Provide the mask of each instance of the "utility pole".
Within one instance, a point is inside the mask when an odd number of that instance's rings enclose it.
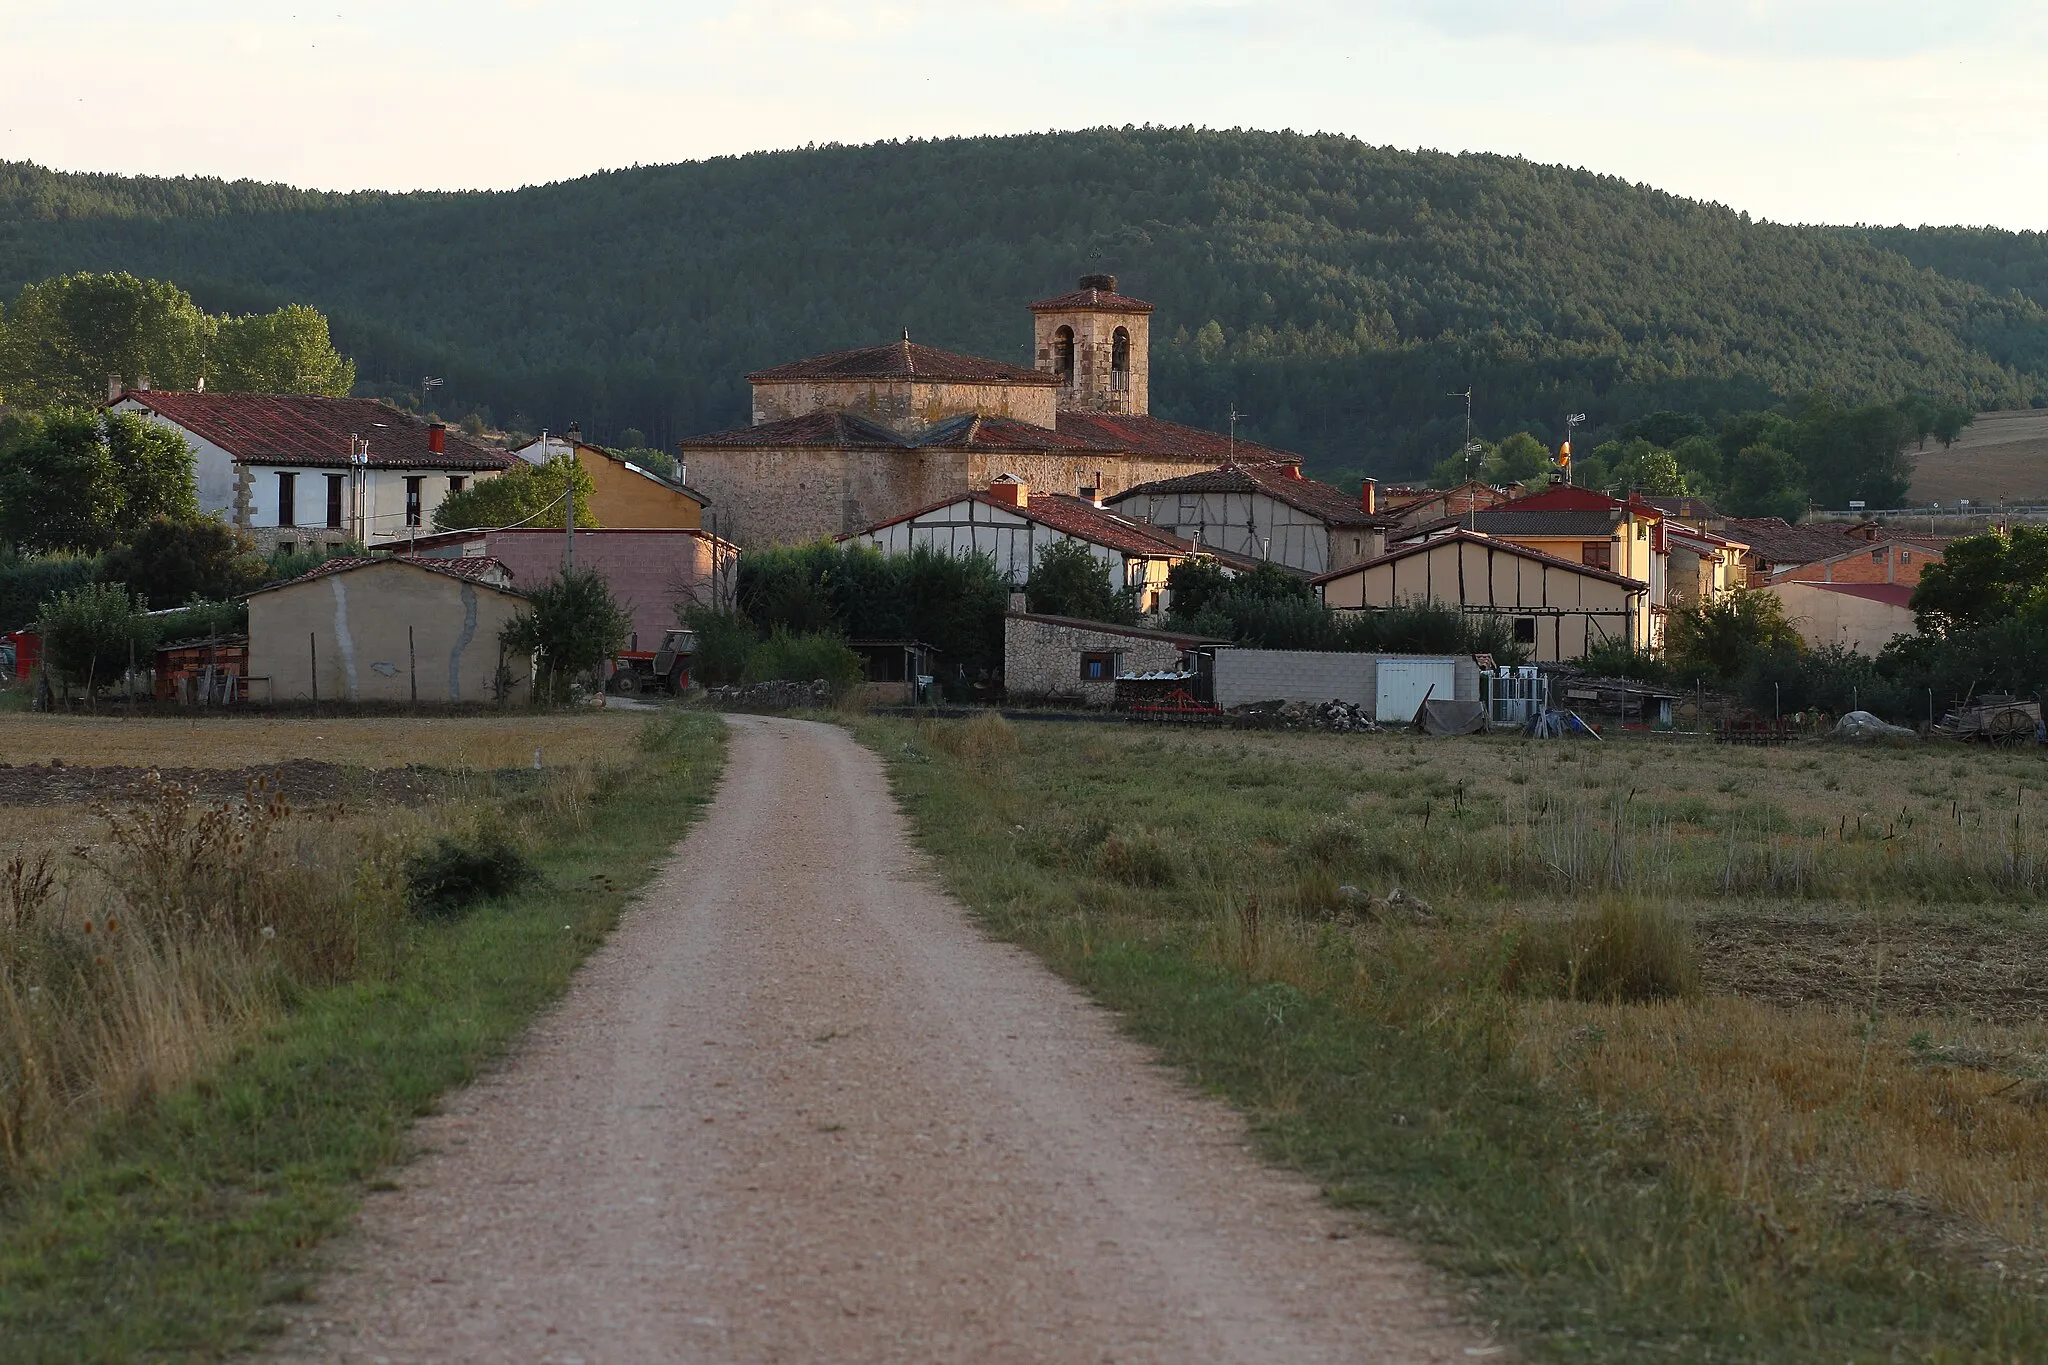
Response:
[[[1572,482],[1571,466],[1572,460],[1572,437],[1575,427],[1586,422],[1586,413],[1575,413],[1567,416],[1566,421],[1567,432],[1562,453],[1562,466],[1564,474],[1564,482],[1569,486]]]

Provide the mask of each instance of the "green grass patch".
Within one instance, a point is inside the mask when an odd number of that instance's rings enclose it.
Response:
[[[1318,736],[1145,735],[1110,726],[1019,725],[1001,763],[970,762],[939,723],[867,722],[859,733],[890,762],[895,788],[948,885],[997,935],[1027,946],[1110,1007],[1166,1060],[1246,1114],[1265,1153],[1407,1239],[1448,1276],[1474,1318],[1498,1324],[1530,1358],[1573,1361],[2016,1361],[2048,1358],[2048,1313],[2039,1243],[2016,1244],[1983,1216],[1997,1198],[2032,1200],[2036,1150],[2000,1079],[1952,1070],[1928,1082],[1878,1000],[1862,1019],[1706,995],[1695,971],[1690,919],[1709,910],[1644,898],[1627,866],[1661,849],[1709,895],[1732,835],[1659,811],[1650,830],[1588,818],[1589,885],[1521,895],[1503,884],[1498,826],[1444,818],[1467,773],[1523,771],[1541,748]],[[1866,850],[1832,837],[1805,850],[1812,876],[1862,886]],[[1377,897],[1396,881],[1430,908],[1361,916],[1339,879]],[[1695,789],[1712,789],[1716,754],[1672,759]],[[1809,901],[1815,916],[1870,916],[1868,904]],[[1769,817],[1733,835],[1743,846],[1776,837]],[[1900,879],[1898,894],[1932,901],[1932,879]],[[1623,792],[1658,775],[1615,771]],[[1415,812],[1418,797],[1437,811],[1426,832]],[[1532,821],[1511,834],[1526,843],[1546,829]],[[1926,858],[1962,859],[1966,851],[1928,847]],[[1724,904],[1753,906],[1739,885]]]
[[[104,1122],[56,1174],[19,1194],[0,1216],[0,1357],[11,1363],[213,1359],[261,1340],[272,1308],[308,1287],[310,1249],[349,1221],[370,1178],[405,1155],[408,1125],[496,1057],[612,929],[629,895],[645,881],[709,798],[722,757],[722,727],[716,717],[681,712],[649,725],[639,754],[604,777],[591,803],[530,851],[538,881],[458,922],[417,925],[398,968],[385,979],[303,993],[280,1022],[240,1045],[229,1060],[144,1111]]]

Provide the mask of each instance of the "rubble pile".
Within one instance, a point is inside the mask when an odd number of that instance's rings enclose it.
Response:
[[[746,710],[783,710],[824,708],[833,700],[832,689],[825,679],[817,679],[809,682],[770,681],[747,685],[733,685],[707,689],[704,698],[713,705]]]
[[[1325,702],[1303,702],[1299,701],[1258,703],[1239,708],[1231,714],[1243,727],[1293,730],[1320,730],[1341,733],[1377,733],[1380,729],[1365,705],[1334,700]]]

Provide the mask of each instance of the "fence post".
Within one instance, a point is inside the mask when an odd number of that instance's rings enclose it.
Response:
[[[309,632],[309,647],[311,703],[313,715],[317,716],[318,697],[317,678],[317,632]]]
[[[414,634],[414,625],[408,624],[408,668],[412,705],[416,708],[418,703],[416,657]]]

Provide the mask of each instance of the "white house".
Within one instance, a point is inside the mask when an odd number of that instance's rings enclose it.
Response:
[[[432,530],[432,517],[441,500],[474,480],[492,477],[511,466],[512,456],[370,399],[313,396],[127,389],[108,402],[113,411],[135,413],[179,431],[193,452],[200,508],[250,533],[265,549],[327,543],[393,544]]]
[[[1135,521],[1080,497],[1032,492],[1025,483],[1004,474],[993,480],[987,492],[977,491],[892,519],[839,539],[870,544],[890,554],[907,552],[917,546],[930,546],[956,557],[987,555],[1013,588],[1021,588],[1046,546],[1067,539],[1085,544],[1108,569],[1112,588],[1139,590],[1141,610],[1152,613],[1165,607],[1166,578],[1173,564],[1203,554],[1201,548],[1160,528]],[[1250,567],[1239,560],[1218,556],[1233,567]]]
[[[1332,486],[1302,476],[1298,462],[1264,461],[1232,465],[1138,485],[1106,500],[1110,506],[1128,518],[1149,523],[1215,551],[1254,561],[1272,561],[1313,576],[1377,557],[1385,551],[1387,531],[1394,521],[1376,513],[1373,485],[1369,480],[1355,499]]]

